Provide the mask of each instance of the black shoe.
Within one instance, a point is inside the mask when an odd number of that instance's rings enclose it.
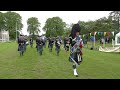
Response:
[[[84,61],[83,60],[82,56],[81,58],[81,61],[80,62]]]
[[[81,58],[81,62],[83,60],[82,56]]]
[[[78,65],[80,65],[81,61],[80,62],[79,60]]]
[[[78,77],[78,75],[75,76]]]

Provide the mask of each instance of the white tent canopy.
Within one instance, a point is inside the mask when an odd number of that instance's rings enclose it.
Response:
[[[120,32],[116,34],[115,39],[115,45],[120,45]]]

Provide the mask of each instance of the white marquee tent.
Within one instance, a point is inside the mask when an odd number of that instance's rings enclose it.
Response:
[[[0,34],[0,41],[4,42],[9,41],[9,32],[7,31],[1,31]]]
[[[115,39],[115,45],[120,45],[120,32],[116,34]]]

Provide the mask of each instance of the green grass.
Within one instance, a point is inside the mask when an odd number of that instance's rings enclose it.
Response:
[[[35,43],[34,46],[34,48],[30,48],[30,46],[27,47],[27,51],[25,53],[23,57],[21,57],[20,58],[19,53],[17,50],[17,44],[13,42],[9,43],[0,43],[0,79],[120,79],[120,54],[118,53],[106,53],[100,52],[96,50],[91,50],[88,48],[83,48],[83,57],[84,61],[82,63],[78,68],[78,71],[79,77],[75,77],[73,74],[72,65],[72,63],[68,61],[69,54],[66,54],[62,46],[62,49],[59,56],[56,56],[55,48],[54,48],[52,53],[49,52],[48,48],[44,48],[43,54],[41,57],[37,52],[35,47]]]

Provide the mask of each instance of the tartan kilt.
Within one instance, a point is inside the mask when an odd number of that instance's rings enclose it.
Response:
[[[43,51],[43,45],[38,45],[38,47],[37,45],[38,49],[40,52]]]
[[[73,59],[76,63],[80,63],[78,61],[77,52],[70,54],[71,58],[73,58]],[[70,61],[74,62],[71,60],[70,60]]]
[[[69,46],[66,46],[65,49],[67,51],[69,51]]]

